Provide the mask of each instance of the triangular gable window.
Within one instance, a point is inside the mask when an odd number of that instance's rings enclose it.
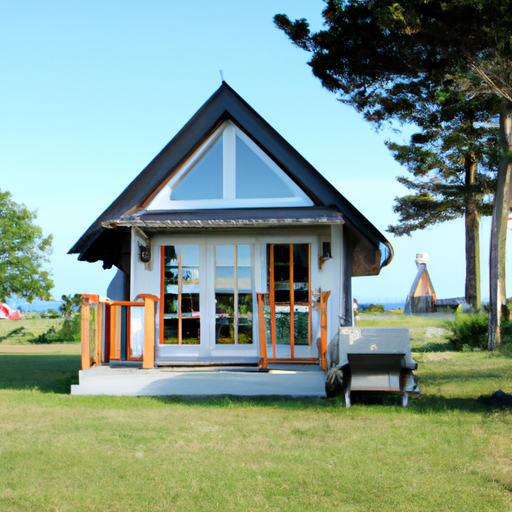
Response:
[[[237,134],[236,139],[236,198],[280,198],[294,197],[294,193],[292,189],[275,171],[263,158],[254,151]]]
[[[313,202],[284,172],[281,168],[244,133],[230,121],[222,125],[165,185],[148,205],[147,210],[201,209],[218,208],[248,208],[286,206],[291,207],[312,206]]]
[[[171,196],[174,201],[178,201],[216,199],[222,199],[223,189],[222,135],[214,144],[209,151],[205,153],[200,159],[175,185]]]

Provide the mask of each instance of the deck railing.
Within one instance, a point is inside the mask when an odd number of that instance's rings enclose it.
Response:
[[[135,301],[116,301],[91,294],[82,294],[81,331],[82,349],[81,366],[83,370],[113,361],[142,361],[142,368],[149,369],[155,367],[156,323],[159,298],[149,294],[140,294]],[[258,293],[257,298],[259,323],[258,328],[259,336],[259,367],[265,370],[268,366],[267,339],[267,328],[264,307],[264,294]],[[326,368],[327,334],[327,301],[330,295],[329,291],[320,293],[319,301],[321,334],[319,346],[319,362],[325,371]]]
[[[158,298],[149,294],[142,294],[137,297],[137,301],[116,301],[90,294],[82,294],[81,323],[82,357],[82,370],[113,361],[142,361],[142,368],[153,368],[155,363],[155,322]]]
[[[257,295],[258,312],[259,326],[258,324],[260,357],[258,366],[263,369],[268,368],[268,344],[271,343],[273,347],[272,353],[275,353],[275,340],[270,334],[270,342],[267,338],[268,334],[267,329],[264,303],[265,305],[265,294],[259,293]],[[319,299],[320,325],[321,329],[320,333],[319,354],[318,361],[323,369],[326,370],[327,334],[328,330],[327,313],[327,302],[331,293],[329,290],[324,292],[320,292]],[[275,322],[275,317],[269,321]],[[309,342],[313,343],[314,339]]]

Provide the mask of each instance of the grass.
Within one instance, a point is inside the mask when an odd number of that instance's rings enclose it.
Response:
[[[22,319],[14,321],[0,319],[0,344],[28,344],[30,339],[32,339],[48,331],[49,329],[54,328],[57,330],[61,327],[63,320],[59,319],[32,318],[30,319]]]
[[[420,366],[417,374],[424,396],[412,402],[409,409],[400,408],[393,397],[378,404],[355,399],[353,408],[345,409],[341,402],[317,399],[206,397],[202,398],[69,396],[69,385],[79,369],[79,354],[66,353],[62,345],[36,353],[27,352],[32,347],[20,347],[18,352],[0,353],[0,510],[5,511],[281,511],[508,511],[512,509],[512,410],[501,409],[478,397],[500,389],[512,393],[512,358],[484,352],[423,351],[413,353]],[[420,338],[424,328],[425,344],[427,328],[414,324]]]
[[[453,321],[454,315],[450,313],[437,313],[429,315],[378,314],[373,314],[360,314],[356,321],[356,326],[361,327],[405,327],[409,329],[412,349],[419,352],[442,351],[450,350],[451,346],[446,339],[447,330]]]

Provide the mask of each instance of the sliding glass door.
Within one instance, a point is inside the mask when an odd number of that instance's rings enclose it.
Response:
[[[177,244],[162,247],[162,289],[163,305],[161,319],[160,354],[171,357],[209,360],[227,358],[257,357],[257,346],[254,342],[253,304],[254,300],[254,278],[252,254],[252,244],[221,244],[205,243],[195,245]]]
[[[269,314],[268,320],[271,336],[269,350],[269,355],[274,358],[297,358],[311,356],[311,330],[312,313],[310,275],[310,244],[273,244],[268,246],[267,256],[268,264]]]
[[[251,273],[251,245],[216,245],[215,250],[215,344],[253,344],[253,297]]]
[[[163,343],[174,345],[199,345],[201,328],[200,299],[200,284],[199,245],[178,245],[164,247],[164,298],[163,321]]]

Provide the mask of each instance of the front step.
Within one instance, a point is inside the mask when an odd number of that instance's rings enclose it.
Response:
[[[294,359],[288,358],[268,358],[268,365],[275,365],[273,364],[282,365],[319,365],[318,358],[292,358]]]

